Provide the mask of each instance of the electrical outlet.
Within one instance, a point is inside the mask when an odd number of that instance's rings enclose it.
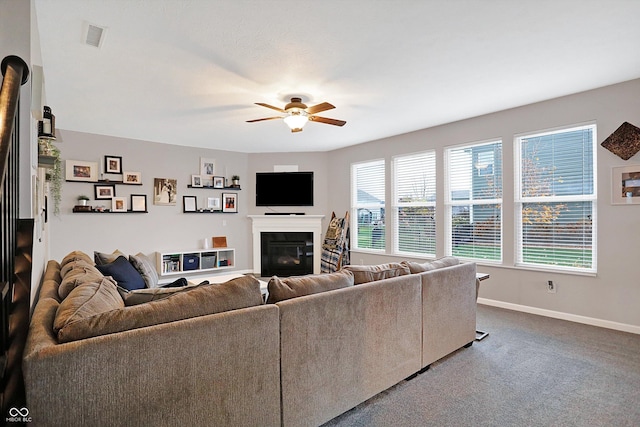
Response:
[[[549,280],[548,283],[548,293],[556,293],[557,289],[557,287],[555,283],[551,280]]]

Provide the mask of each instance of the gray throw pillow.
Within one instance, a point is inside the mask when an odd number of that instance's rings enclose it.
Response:
[[[184,292],[192,289],[200,285],[188,285],[190,286],[179,287],[153,288],[134,290],[130,291],[122,287],[118,286],[118,290],[126,306],[129,306],[141,304],[169,297],[177,293]]]
[[[275,276],[271,278],[268,284],[268,296],[267,303],[275,303],[284,300],[346,287],[353,286],[354,282],[354,276],[350,271],[342,270],[337,272],[328,274],[315,274],[303,276],[298,276],[282,278]]]
[[[446,256],[432,261],[421,263],[406,261],[402,261],[401,265],[402,264],[408,268],[412,274],[420,273],[433,270],[440,268],[451,266],[459,264],[459,259],[455,257],[451,256]]]
[[[147,288],[154,288],[159,286],[158,283],[159,279],[158,274],[155,267],[150,259],[145,255],[141,253],[137,253],[139,254],[129,256],[129,261],[141,275],[145,282]]]
[[[109,264],[113,262],[120,256],[127,256],[117,249],[111,254],[94,251],[94,261],[96,265],[102,265]]]
[[[388,264],[370,265],[348,265],[343,267],[343,270],[347,270],[352,272],[354,276],[354,284],[358,285],[359,284],[405,275],[411,274],[411,273],[408,267],[399,263],[386,263]]]

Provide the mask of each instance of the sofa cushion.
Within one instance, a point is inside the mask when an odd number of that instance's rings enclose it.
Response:
[[[61,300],[65,299],[74,288],[85,283],[99,281],[105,276],[93,266],[89,266],[83,261],[80,262],[86,265],[79,265],[66,273],[58,288],[58,294]]]
[[[71,331],[70,335],[74,337],[74,331],[83,325],[86,320],[100,314],[119,309],[124,307],[124,303],[117,290],[115,283],[110,278],[104,277],[99,281],[87,282],[73,289],[60,305],[57,310],[53,325],[54,331],[58,336],[59,342],[66,342],[71,340],[67,334],[67,328]]]
[[[406,261],[402,261],[401,265],[402,264],[408,268],[412,274],[420,273],[459,264],[459,259],[455,257],[451,256],[446,256],[432,261],[421,263]]]
[[[409,268],[399,263],[386,263],[388,264],[370,265],[348,265],[343,267],[342,270],[347,270],[352,272],[354,276],[354,283],[356,285],[373,281],[410,274]]]
[[[83,269],[87,271],[91,271],[99,273],[94,263],[89,261],[81,260],[75,260],[66,263],[65,265],[61,267],[60,272],[61,279],[64,279],[71,271],[79,268]]]
[[[124,307],[123,301],[114,284],[113,289],[122,308],[103,311],[74,322],[67,322],[65,327],[59,330],[57,339],[61,342],[66,342],[109,334],[206,315],[255,306],[263,304],[259,281],[252,276],[243,276],[221,284],[216,284],[197,286],[185,292],[179,292],[162,299],[132,306]]]
[[[158,274],[155,267],[150,259],[145,255],[141,253],[137,253],[139,254],[129,256],[129,261],[140,274],[143,278],[145,282],[147,288],[153,288],[158,287],[158,283],[159,279]]]
[[[282,278],[275,276],[271,278],[268,284],[268,296],[267,303],[275,303],[284,300],[317,293],[348,287],[354,285],[354,276],[350,271],[342,270],[337,272],[328,274],[315,274],[303,276],[298,276]]]
[[[72,251],[64,257],[60,263],[61,268],[65,266],[68,263],[74,261],[80,260],[85,261],[93,265],[93,261],[90,256],[85,253],[81,251]]]
[[[116,260],[109,264],[97,265],[97,269],[104,275],[113,277],[118,285],[128,290],[132,290],[145,288],[145,282],[140,274],[129,262],[125,256],[119,256]]]
[[[118,290],[126,306],[129,306],[141,304],[169,297],[177,293],[188,291],[199,285],[188,285],[190,286],[178,287],[161,287],[141,289],[130,291],[124,288],[118,286]]]
[[[105,253],[94,251],[94,261],[96,265],[110,264],[110,263],[114,262],[117,258],[121,256],[125,256],[126,255],[117,249],[113,253],[109,254],[110,253]]]

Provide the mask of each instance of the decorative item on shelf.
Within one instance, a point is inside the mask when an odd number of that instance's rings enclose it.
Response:
[[[89,162],[77,160],[66,160],[66,180],[69,181],[94,182],[98,181],[98,162]]]
[[[86,205],[77,205],[73,207],[73,212],[92,212],[93,210],[94,209],[90,206]]]
[[[213,244],[213,248],[226,248],[227,246],[227,240],[226,236],[214,236],[212,239]]]
[[[232,187],[237,188],[241,187],[240,186],[240,179],[239,175],[233,175],[231,179],[232,179]]]
[[[197,212],[197,198],[194,196],[183,196],[183,212]]]
[[[43,120],[38,122],[38,138],[55,140],[55,117],[52,113],[50,106],[43,106]]]
[[[198,188],[203,187],[203,180],[201,175],[192,175],[191,178],[191,185],[192,187],[196,187]]]
[[[127,212],[127,200],[123,197],[113,197],[112,200],[112,212]]]
[[[214,197],[208,197],[207,200],[207,208],[210,212],[219,211],[221,210],[221,207],[220,198]]]
[[[60,158],[60,150],[48,141],[48,148],[47,163],[51,162],[54,167],[47,167],[47,170],[45,174],[45,179],[48,184],[50,194],[53,200],[53,208],[54,215],[58,216],[60,212],[60,205],[62,190],[62,162]]]
[[[131,208],[132,212],[147,212],[147,196],[144,194],[132,194],[131,197]]]
[[[118,156],[107,155],[105,158],[105,170],[104,168],[105,173],[116,174],[122,174],[122,157]]]
[[[224,188],[224,181],[225,181],[224,177],[218,176],[214,176],[213,179],[213,187],[216,188],[220,189]]]
[[[77,197],[78,203],[78,205],[83,206],[87,206],[88,202],[91,199],[87,196],[85,195],[81,195]]]
[[[229,213],[237,213],[238,211],[237,197],[237,193],[223,193],[222,196],[223,200],[223,204],[222,211]]]
[[[109,200],[116,196],[115,191],[115,184],[98,184],[94,185],[95,199],[98,200]]]
[[[140,185],[142,185],[141,174],[141,172],[138,172],[127,171],[123,172],[123,184]]]

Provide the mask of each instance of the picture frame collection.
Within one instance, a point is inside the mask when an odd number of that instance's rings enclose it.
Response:
[[[67,182],[81,182],[94,184],[94,200],[101,202],[111,201],[110,209],[102,205],[94,207],[88,206],[74,207],[74,212],[112,212],[116,213],[131,212],[148,213],[148,194],[142,194],[116,195],[117,185],[143,185],[142,172],[123,170],[123,157],[115,155],[105,155],[102,163],[92,161],[76,160],[65,160],[65,177]],[[225,192],[218,196],[207,196],[203,198],[202,205],[198,205],[197,196],[183,195],[183,212],[212,213],[238,213],[238,193],[229,193]],[[216,160],[211,158],[200,157],[199,174],[191,175],[190,188],[198,188],[223,190],[232,188],[226,186],[226,178],[215,174],[216,170]],[[174,178],[154,178],[153,197],[153,204],[161,206],[175,206],[178,199],[178,180]],[[114,175],[120,175],[122,179],[109,179]]]

